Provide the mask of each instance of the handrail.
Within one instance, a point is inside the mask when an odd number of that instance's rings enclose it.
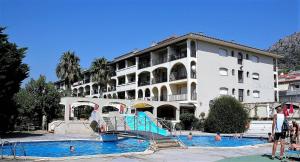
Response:
[[[14,151],[12,145],[13,144],[8,141],[5,141],[1,143],[1,157],[3,160],[3,148],[6,143],[9,147],[10,145],[11,153],[14,157],[15,160],[15,158]],[[1,141],[2,141],[2,140],[1,139]]]
[[[18,142],[15,142],[13,148],[14,152],[13,156],[14,154],[14,159],[16,159],[17,154],[17,150]],[[26,153],[23,145],[19,142],[19,145],[22,149],[24,157],[26,157]],[[26,158],[25,159],[26,161]]]
[[[171,123],[171,128],[165,123],[166,121],[170,122],[170,120],[166,120],[161,118],[157,118],[158,122],[159,120],[164,122],[161,123],[161,124],[166,127],[166,128],[170,130],[171,136],[176,137],[176,138],[182,147],[183,146],[185,149],[186,147],[182,140],[181,140],[177,134],[172,134],[173,129],[172,126],[173,126]]]

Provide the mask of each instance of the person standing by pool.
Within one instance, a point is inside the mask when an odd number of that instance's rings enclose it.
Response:
[[[280,141],[281,148],[280,149],[280,161],[282,158],[284,153],[284,149],[285,141],[286,132],[282,129],[285,118],[284,113],[283,115],[282,107],[278,107],[277,110],[277,114],[274,114],[272,126],[272,135],[274,138],[274,140],[272,150],[272,160],[273,158],[274,160],[277,147],[278,141]],[[275,134],[274,132],[275,130]]]
[[[215,141],[221,141],[221,136],[219,132],[217,132],[217,135],[215,137]]]

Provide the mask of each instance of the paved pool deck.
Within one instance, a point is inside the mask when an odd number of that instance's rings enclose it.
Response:
[[[197,147],[199,148],[177,149],[168,149],[160,150],[156,152],[148,154],[123,155],[119,156],[114,155],[112,156],[98,157],[75,159],[68,158],[64,160],[59,159],[53,160],[37,160],[40,161],[58,161],[87,162],[97,162],[101,161],[106,162],[159,162],[205,162],[212,162],[228,158],[247,156],[251,157],[254,155],[263,155],[265,154],[270,155],[271,149],[272,144],[264,144],[262,145],[253,146],[249,146],[234,148],[203,148]],[[38,135],[23,137],[16,137],[6,138],[2,140],[17,141],[25,141],[48,140],[53,140],[76,139],[95,139],[95,137],[86,136],[80,135],[65,135],[43,134]],[[193,132],[194,135],[213,135],[209,134],[200,132]],[[190,132],[177,132],[177,134],[186,134]],[[29,161],[35,161],[33,160],[26,160]],[[246,133],[245,136],[249,136]],[[11,160],[5,160],[8,161],[13,161]],[[17,160],[20,161],[25,161],[23,160]]]

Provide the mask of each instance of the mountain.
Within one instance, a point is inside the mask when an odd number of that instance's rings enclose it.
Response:
[[[279,54],[283,56],[284,56],[281,60],[280,58],[278,62],[279,64],[279,68],[284,69],[298,69],[300,66],[300,31],[289,36],[287,36],[281,39],[273,45],[270,47],[268,51]]]

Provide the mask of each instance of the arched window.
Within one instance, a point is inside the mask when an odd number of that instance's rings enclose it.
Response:
[[[232,91],[232,95],[235,95],[235,88],[233,88]]]

